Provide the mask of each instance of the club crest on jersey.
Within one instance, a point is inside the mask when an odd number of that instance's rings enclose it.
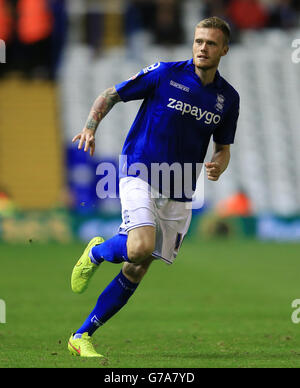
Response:
[[[215,106],[215,109],[220,112],[223,112],[225,100],[225,97],[223,95],[219,94],[217,94],[217,102]]]

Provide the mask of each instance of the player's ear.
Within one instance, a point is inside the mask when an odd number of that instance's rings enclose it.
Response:
[[[223,48],[222,56],[228,55],[227,54],[229,50],[229,47],[226,43]]]

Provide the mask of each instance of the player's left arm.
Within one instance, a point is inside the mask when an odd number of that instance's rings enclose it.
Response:
[[[222,173],[225,171],[229,163],[230,159],[230,145],[225,145],[214,142],[214,145],[213,154],[210,162],[205,163],[205,166],[207,174],[208,179],[212,181],[217,181]]]

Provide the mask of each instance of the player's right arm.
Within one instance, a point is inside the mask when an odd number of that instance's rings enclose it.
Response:
[[[78,149],[82,149],[83,145],[85,153],[90,149],[90,155],[93,156],[95,149],[95,134],[98,127],[103,118],[105,117],[115,104],[122,100],[117,92],[115,87],[111,87],[103,92],[95,101],[92,107],[85,126],[82,131],[73,138],[72,142],[74,143],[79,140]]]
[[[152,94],[159,80],[161,73],[166,66],[161,63],[156,63],[144,69],[140,72],[126,81],[108,89],[99,96],[94,103],[84,128],[81,133],[75,136],[72,141],[75,142],[79,140],[78,150],[84,146],[84,152],[90,150],[91,157],[94,153],[95,147],[95,133],[99,124],[116,103],[121,101],[125,102],[135,100],[144,99]]]

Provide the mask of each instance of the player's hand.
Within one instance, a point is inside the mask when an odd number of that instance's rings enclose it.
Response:
[[[86,152],[90,149],[90,155],[93,156],[95,149],[95,132],[92,130],[85,128],[84,128],[81,133],[75,136],[72,140],[73,144],[74,143],[79,140],[78,149],[80,150],[84,147],[84,152]]]
[[[216,162],[209,162],[205,163],[206,170],[208,179],[212,181],[217,181],[219,178],[222,172],[220,164]]]

